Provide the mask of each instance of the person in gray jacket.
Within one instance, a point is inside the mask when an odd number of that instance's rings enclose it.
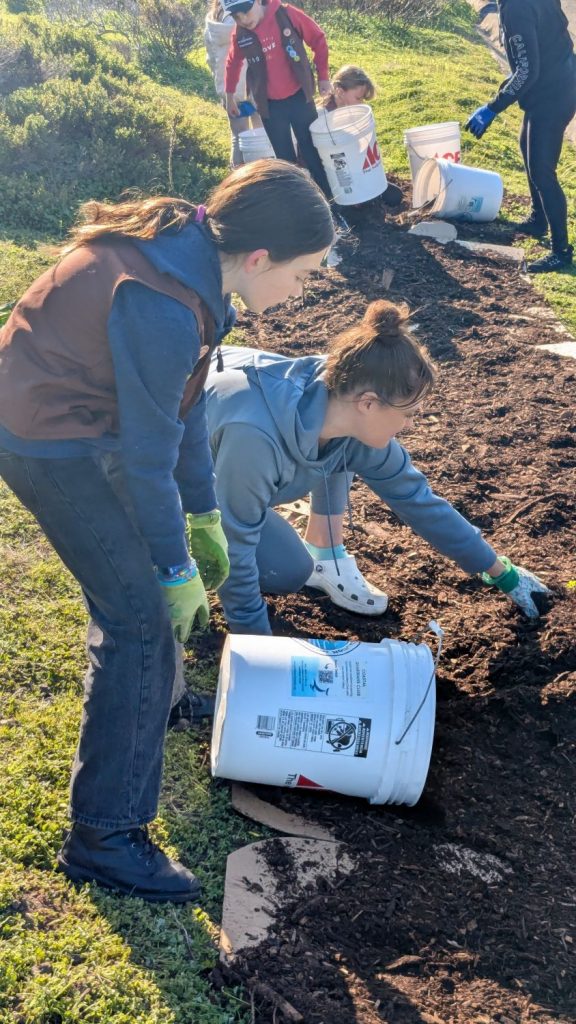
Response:
[[[232,633],[272,634],[264,593],[284,594],[299,591],[305,584],[323,588],[323,574],[331,567],[334,580],[345,577],[349,556],[335,533],[343,517],[350,474],[356,474],[394,513],[434,547],[470,574],[481,573],[485,582],[494,584],[530,618],[540,614],[532,595],[549,591],[531,572],[498,555],[475,527],[431,489],[424,475],[416,469],[395,435],[411,424],[434,380],[434,365],[415,339],[408,324],[409,310],[384,300],[370,304],[362,321],[335,339],[329,354],[292,358],[245,348],[224,347],[224,372],[210,371],[206,387],[208,428],[214,458],[217,497],[229,546],[230,575],[218,592]],[[273,507],[304,497],[311,490],[316,497],[325,492],[326,525],[333,538],[333,559],[316,561],[297,533]]]

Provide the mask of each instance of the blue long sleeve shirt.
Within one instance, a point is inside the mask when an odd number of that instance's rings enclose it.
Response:
[[[195,313],[176,300],[135,282],[124,282],[116,292],[108,322],[108,335],[115,373],[120,432],[93,439],[80,438],[68,441],[25,441],[0,426],[0,445],[19,454],[40,458],[63,458],[94,454],[95,450],[115,450],[121,454],[123,471],[141,531],[147,541],[153,562],[160,566],[180,565],[188,558],[183,512],[201,513],[216,508],[213,465],[208,436],[204,395],[181,421],[179,411],[186,382],[199,356],[200,340]],[[179,232],[164,232],[153,240],[134,243],[158,270],[171,275],[201,295],[214,318],[219,341],[233,325],[234,312],[223,292],[220,264],[215,245],[202,227],[191,223]]]

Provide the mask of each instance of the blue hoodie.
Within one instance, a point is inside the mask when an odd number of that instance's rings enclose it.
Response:
[[[204,395],[183,421],[178,417],[185,384],[199,356],[200,342],[195,314],[178,301],[135,282],[124,282],[116,292],[108,322],[108,336],[115,372],[120,427],[118,435],[107,434],[101,438],[66,441],[25,441],[0,427],[0,446],[21,455],[40,458],[62,458],[94,455],[95,450],[120,451],[124,474],[141,531],[149,545],[153,562],[160,567],[180,565],[188,559],[183,512],[202,513],[216,508],[212,459],[207,434],[205,399]],[[131,240],[154,266],[194,290],[206,303],[215,320],[218,341],[232,328],[235,314],[227,296],[222,296],[222,277],[217,249],[203,227],[192,223],[179,231],[164,231],[151,241]]]
[[[232,632],[267,634],[271,633],[266,605],[260,593],[256,554],[260,534],[268,507],[299,499],[334,472],[353,471],[412,529],[468,573],[486,571],[498,557],[476,529],[447,502],[432,491],[424,475],[413,466],[406,450],[394,439],[381,449],[370,447],[348,437],[331,439],[319,453],[318,442],[328,403],[328,393],[322,378],[326,357],[319,355],[293,359],[245,348],[224,347],[224,372],[218,373],[213,362],[206,386],[208,424],[216,471],[216,490],[229,547],[231,573],[219,593]]]

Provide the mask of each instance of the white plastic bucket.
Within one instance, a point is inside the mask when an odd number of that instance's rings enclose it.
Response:
[[[460,163],[461,153],[460,126],[458,122],[452,121],[416,127],[404,131],[404,142],[407,148],[413,185],[424,161],[429,158],[442,158],[456,163]]]
[[[240,149],[243,155],[244,163],[248,163],[255,160],[266,158],[275,158],[275,153],[265,130],[263,127],[243,131],[238,135]]]
[[[339,205],[351,205],[366,202],[382,194],[387,189],[387,182],[376,137],[373,113],[368,104],[356,104],[329,111],[321,110],[317,119],[310,126],[312,139],[322,161],[334,199]]]
[[[205,20],[206,30],[217,43],[228,46],[231,38],[232,33],[235,27],[235,24],[232,18],[224,22],[219,22],[207,16]]]
[[[365,797],[372,803],[416,803],[423,790],[430,762],[435,718],[435,663],[430,649],[425,643],[416,644],[386,639],[379,644],[240,635],[227,637],[221,662],[211,749],[212,774],[217,777],[296,788],[324,788],[344,794]]]
[[[434,200],[434,205],[426,211],[427,215],[471,221],[491,221],[497,217],[502,203],[504,188],[502,179],[498,173],[459,164],[455,164],[443,159],[430,159],[425,161],[417,177],[413,191],[415,208],[419,208]]]
[[[207,54],[207,60],[214,79],[215,90],[221,98],[225,93],[225,65],[232,33],[235,27],[234,19],[229,15],[223,22],[215,21],[207,16],[205,22],[204,40]],[[238,83],[234,94],[237,99],[246,99],[246,64],[244,63],[241,70]]]

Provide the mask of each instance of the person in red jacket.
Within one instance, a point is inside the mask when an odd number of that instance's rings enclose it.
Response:
[[[234,95],[243,63],[247,62],[247,83],[277,158],[296,163],[297,159],[292,133],[295,137],[301,159],[326,196],[331,199],[331,193],[320,158],[311,138],[309,126],[318,117],[314,102],[315,78],[304,44],[312,50],[320,95],[328,95],[331,90],[328,67],[328,48],[325,34],[315,21],[299,9],[276,0],[221,0],[223,9],[234,17],[236,27],[232,36],[225,69],[226,110],[233,117],[239,114]]]

